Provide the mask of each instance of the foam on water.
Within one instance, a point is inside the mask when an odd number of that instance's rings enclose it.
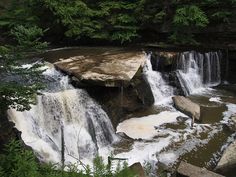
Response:
[[[165,125],[169,123],[174,124],[178,124],[176,118],[179,114],[177,111],[175,116],[170,114],[174,114],[174,112],[164,112],[171,116],[170,120],[163,118],[163,120],[150,122],[146,124],[144,120],[148,117],[136,118],[138,126],[136,126],[135,119],[132,118],[130,123],[129,120],[122,122],[127,125],[128,129],[124,129],[127,135],[131,135],[136,138],[145,138],[149,139],[149,140],[135,141],[130,151],[118,154],[114,157],[124,158],[124,157],[128,158],[128,164],[132,164],[136,162],[141,162],[143,165],[147,162],[149,162],[155,166],[159,162],[163,163],[170,167],[174,165],[178,162],[179,157],[192,150],[198,147],[200,147],[208,143],[212,137],[222,130],[222,127],[215,126],[208,124],[194,124],[194,127],[191,127],[191,121],[192,120],[188,119],[183,122],[186,128],[178,129],[167,128]],[[143,124],[140,123],[141,119],[145,126],[154,127],[154,125],[158,125],[155,129],[150,130],[150,136],[149,138],[147,132],[144,127],[144,132],[145,136],[140,133],[143,129],[139,127]],[[201,133],[206,132],[209,136],[205,139],[201,139]],[[156,116],[161,120],[162,114]],[[156,136],[150,141],[151,136]],[[132,128],[132,123],[134,130],[128,130]],[[136,136],[135,131],[138,131]],[[156,118],[154,116],[151,118]]]
[[[9,119],[14,122],[17,129],[22,132],[21,136],[25,143],[34,150],[41,161],[46,162],[59,163],[61,162],[62,138],[62,128],[63,132],[65,145],[65,164],[74,163],[79,159],[85,163],[91,165],[94,157],[99,154],[107,157],[112,149],[111,144],[119,139],[115,134],[114,130],[109,118],[98,103],[90,97],[86,91],[82,89],[74,89],[72,85],[69,84],[68,77],[63,75],[52,67],[43,73],[48,78],[53,78],[53,82],[58,83],[54,85],[58,88],[52,88],[50,92],[42,91],[42,95],[37,96],[37,104],[32,106],[31,110],[22,112],[19,112],[13,109],[8,111]]]
[[[151,115],[139,118],[132,118],[124,121],[117,126],[117,133],[122,132],[123,132],[128,136],[134,139],[140,139],[138,138],[145,139],[151,139],[157,135],[158,135],[157,128],[161,125],[165,123],[172,123],[177,121],[177,119],[176,118],[180,116],[185,116],[185,115],[179,112],[164,111],[159,114]]]
[[[220,97],[213,97],[208,100],[211,102],[213,102],[222,103],[222,102]]]
[[[220,122],[223,123],[227,124],[229,121],[231,116],[236,114],[236,104],[229,103],[227,104],[226,105],[228,109],[228,110],[223,113],[224,117],[222,121]]]

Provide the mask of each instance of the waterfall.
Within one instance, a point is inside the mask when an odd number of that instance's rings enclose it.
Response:
[[[179,58],[178,56],[176,67],[177,71],[176,73],[182,88],[186,96],[187,95],[192,94],[197,92],[207,87],[215,86],[219,84],[220,84],[221,80],[220,71],[220,58],[218,53],[216,52],[211,52],[203,54],[197,52],[191,51],[190,52],[186,52],[180,53]]]
[[[27,145],[32,147],[41,161],[47,162],[60,163],[61,157],[61,126],[64,130],[65,154],[65,164],[77,162],[77,159],[83,160],[87,162],[98,154],[108,150],[111,143],[117,140],[114,130],[109,118],[102,108],[88,94],[85,90],[73,88],[68,82],[68,77],[64,76],[53,68],[47,70],[44,74],[46,78],[50,78],[49,80],[54,82],[54,87],[42,92],[42,95],[37,96],[37,104],[32,106],[31,110],[22,112],[17,111],[12,109],[8,111],[9,119],[14,122],[17,129],[22,132],[22,138]]]
[[[156,105],[164,104],[170,102],[173,95],[174,89],[164,80],[161,72],[155,71],[152,68],[151,59],[151,55],[150,53],[147,57],[144,67],[143,72],[144,70],[144,74],[148,81],[152,91]]]
[[[221,83],[221,79],[220,56],[218,52],[201,53],[193,51],[184,52],[179,54],[175,61],[176,65],[174,69],[180,85],[185,95],[197,93],[206,89],[206,88],[219,85]],[[159,71],[154,71],[151,62],[151,53],[147,57],[146,62],[144,68],[144,73],[149,83],[155,99],[155,104],[162,104],[168,102],[174,94],[174,89],[163,77],[163,73]],[[160,61],[154,61],[154,68],[160,68],[163,66],[159,66]]]

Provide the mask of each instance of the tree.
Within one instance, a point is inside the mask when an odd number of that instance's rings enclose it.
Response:
[[[187,6],[181,7],[176,9],[176,12],[173,19],[173,27],[174,31],[172,35],[170,37],[171,41],[175,43],[186,44],[195,44],[198,43],[194,40],[193,35],[193,30],[196,30],[196,28],[202,28],[206,27],[209,22],[207,17],[206,15],[198,6],[194,5],[189,5],[191,6]]]
[[[13,28],[10,33],[16,42],[16,46],[8,45],[0,46],[0,77],[0,107],[1,113],[5,111],[9,108],[16,108],[17,110],[21,110],[30,109],[30,104],[35,103],[35,94],[38,89],[42,88],[40,81],[42,71],[38,68],[42,66],[39,64],[35,64],[31,66],[22,66],[22,61],[26,59],[29,52],[39,52],[48,44],[44,42],[40,42],[40,38],[43,34],[43,30],[35,26],[33,27],[26,27],[21,25]]]

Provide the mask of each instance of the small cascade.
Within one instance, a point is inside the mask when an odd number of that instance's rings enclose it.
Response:
[[[167,84],[167,83],[163,78],[162,73],[157,71],[154,71],[152,67],[151,61],[151,54],[149,54],[148,56],[147,54],[147,59],[145,63],[144,69],[144,74],[146,77],[149,83],[155,100],[155,104],[157,105],[164,104],[170,102],[172,95],[173,97],[174,88]]]
[[[179,57],[178,57],[176,66],[177,72],[177,76],[178,78],[185,95],[196,93],[205,88],[218,85],[221,81],[220,70],[220,58],[218,53],[216,52],[211,52],[203,54],[192,51],[190,52],[186,52],[180,53]]]
[[[46,78],[53,78],[56,83],[57,80],[57,88],[52,88],[41,93],[43,94],[37,97],[37,105],[33,105],[30,111],[19,112],[15,110],[9,110],[9,119],[14,122],[17,129],[22,132],[22,138],[27,145],[31,146],[38,156],[40,160],[47,162],[60,163],[61,157],[61,128],[63,125],[65,148],[65,164],[76,162],[78,158],[87,162],[95,157],[99,153],[106,151],[110,146],[111,143],[117,140],[113,127],[108,116],[103,110],[88,94],[85,90],[79,89],[74,89],[68,82],[68,77],[64,76],[53,68],[47,70],[44,74]]]

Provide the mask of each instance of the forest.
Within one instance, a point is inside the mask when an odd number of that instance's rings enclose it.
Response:
[[[153,42],[153,38],[158,41],[166,43],[183,44],[197,44],[199,41],[196,36],[200,38],[198,34],[205,33],[213,29],[213,33],[232,31],[235,24],[235,13],[236,0],[214,0],[192,1],[186,0],[182,1],[174,0],[162,0],[154,2],[149,0],[115,1],[106,0],[102,1],[82,0],[63,1],[51,0],[13,0],[11,1],[2,2],[0,24],[2,31],[6,32],[13,27],[18,25],[29,26],[36,26],[45,31],[45,38],[52,42],[69,41],[75,41],[79,44],[89,43],[108,43],[110,42],[120,44],[135,42],[149,41]]]

